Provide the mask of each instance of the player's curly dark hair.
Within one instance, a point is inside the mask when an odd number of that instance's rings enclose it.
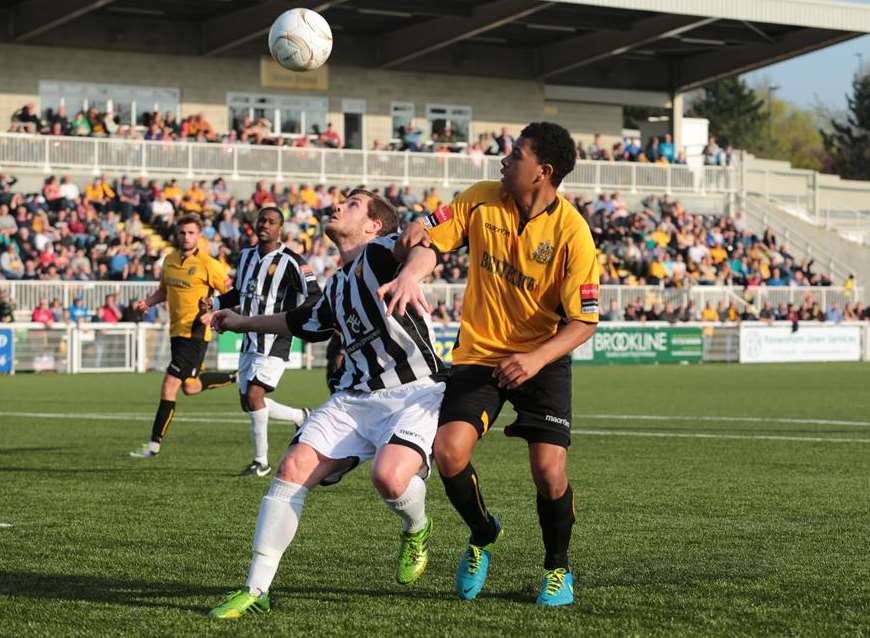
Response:
[[[563,127],[555,123],[547,122],[532,122],[521,131],[521,136],[529,140],[533,151],[541,164],[550,164],[553,168],[551,179],[553,186],[558,187],[562,181],[574,168],[576,161],[576,146],[569,132]]]

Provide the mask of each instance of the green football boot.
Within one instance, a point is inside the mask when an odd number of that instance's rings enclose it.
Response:
[[[409,585],[422,575],[428,563],[428,543],[432,530],[432,518],[427,516],[426,524],[420,531],[413,533],[402,532],[401,537],[401,543],[396,574],[397,581],[403,585]]]
[[[257,596],[251,593],[246,589],[242,589],[230,593],[222,603],[209,612],[210,618],[225,619],[236,619],[246,614],[262,614],[270,612],[270,600],[267,593]]]

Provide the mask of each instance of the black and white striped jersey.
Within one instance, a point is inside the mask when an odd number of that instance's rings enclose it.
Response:
[[[286,314],[288,327],[292,333],[308,341],[325,341],[337,330],[340,335],[345,355],[342,375],[336,385],[336,390],[374,391],[406,384],[444,372],[444,365],[435,353],[429,314],[421,317],[409,310],[401,319],[386,314],[386,304],[377,297],[377,289],[394,278],[400,266],[393,255],[392,249],[399,235],[393,234],[370,242],[363,253],[352,262],[343,266],[327,281],[323,295],[313,307],[291,311]]]
[[[311,268],[302,257],[283,245],[277,249],[261,256],[257,247],[244,249],[241,253],[235,277],[233,290],[220,297],[219,303],[221,308],[239,306],[242,316],[266,315],[289,311],[294,309],[314,307],[322,294]],[[250,332],[245,334],[240,353],[255,353],[287,359],[290,349],[290,338],[271,334],[261,334]]]

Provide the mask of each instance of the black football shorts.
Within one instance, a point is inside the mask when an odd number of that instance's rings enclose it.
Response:
[[[456,420],[473,424],[481,438],[492,427],[506,401],[511,403],[517,413],[517,419],[505,428],[505,435],[523,438],[530,442],[541,442],[554,444],[567,448],[571,443],[572,391],[570,357],[566,356],[545,366],[537,375],[517,388],[511,390],[499,388],[493,376],[493,367],[477,365],[454,365],[451,369],[439,417],[439,426]]]
[[[170,375],[180,379],[183,381],[189,378],[196,378],[201,371],[202,365],[205,358],[208,346],[208,342],[202,339],[182,337],[171,337],[170,341],[171,347],[171,360],[166,372]]]

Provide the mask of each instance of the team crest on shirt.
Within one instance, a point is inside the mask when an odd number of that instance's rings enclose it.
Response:
[[[554,252],[553,244],[549,241],[543,241],[538,246],[532,256],[535,261],[542,264],[546,264],[552,261]]]
[[[361,276],[362,278],[363,268],[363,264],[361,259],[360,261],[356,268],[354,272],[356,277],[360,278]]]
[[[187,272],[188,275],[191,276],[195,275],[196,271],[196,266],[193,266],[189,268]]]
[[[269,276],[273,276],[277,269],[277,264],[273,263],[272,263],[268,269],[267,273]]]

